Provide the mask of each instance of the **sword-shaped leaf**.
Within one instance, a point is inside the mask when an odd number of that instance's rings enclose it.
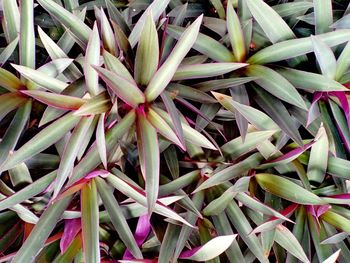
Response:
[[[95,23],[92,31],[90,35],[88,44],[86,50],[84,62],[84,68],[83,66],[86,83],[87,89],[91,96],[94,96],[99,94],[98,80],[98,73],[94,70],[93,66],[98,66],[99,64],[100,52],[100,41],[99,34],[97,26],[97,23]]]
[[[248,7],[254,18],[259,24],[272,43],[275,43],[284,40],[294,38],[295,36],[293,32],[288,25],[268,4],[261,0],[246,0]],[[270,22],[273,21],[273,23]]]
[[[54,107],[59,109],[70,110],[75,110],[79,109],[82,105],[86,103],[86,100],[79,98],[71,96],[64,95],[48,92],[37,90],[21,90],[21,94],[22,93],[35,99],[49,106]]]
[[[310,37],[304,37],[306,38],[301,38],[283,41],[267,47],[260,50],[248,59],[248,63],[253,64],[265,64],[292,58],[313,52],[314,48]],[[318,35],[321,40],[330,47],[336,46],[343,43],[348,41],[350,37],[350,29],[343,29],[331,32]]]
[[[187,28],[181,36],[173,50],[167,59],[158,70],[152,78],[145,91],[145,95],[148,101],[152,101],[156,99],[163,91],[169,83],[173,77],[178,67],[183,59],[191,49],[198,35],[203,16],[200,16]]]
[[[112,223],[119,236],[123,241],[126,246],[135,258],[143,258],[142,253],[139,248],[132,233],[128,224],[121,210],[119,205],[112,192],[108,191],[108,186],[106,182],[101,178],[97,177],[95,180],[98,191],[103,203],[107,210]]]
[[[200,247],[193,248],[192,250],[186,251],[182,253],[181,254],[179,258],[182,259],[190,260],[194,261],[198,261],[200,262],[210,260],[218,256],[226,250],[232,243],[236,237],[238,235],[229,235],[225,236],[219,236],[212,239],[202,246]]]
[[[304,71],[288,68],[281,68],[276,71],[283,76],[295,86],[312,92],[317,91],[321,91],[325,92],[332,91],[345,91],[348,89],[342,85],[338,82],[332,79],[330,79],[322,75]]]
[[[256,83],[267,91],[280,99],[285,101],[302,109],[306,109],[305,103],[301,96],[294,86],[286,79],[281,75],[275,71],[264,66],[256,65],[252,65],[247,68],[246,74],[250,77],[256,77],[259,79],[254,80]]]
[[[28,67],[12,64],[13,67],[24,77],[32,81],[38,85],[50,91],[57,93],[61,93],[69,84],[57,79],[58,78],[51,77],[44,73],[38,70],[35,70]]]
[[[2,68],[0,68],[0,87],[4,88],[11,92],[13,92],[24,88],[26,86],[21,82],[22,81],[15,76],[15,75],[8,71]]]
[[[135,80],[138,84],[143,85],[148,85],[151,79],[157,70],[158,66],[159,58],[159,51],[158,36],[156,26],[154,21],[152,17],[152,13],[150,13],[147,18],[143,27],[137,49],[135,60],[135,67],[134,72]]]
[[[230,72],[244,67],[248,65],[249,64],[241,63],[207,63],[205,64],[196,64],[180,66],[176,71],[172,79],[173,80],[183,80],[201,78],[207,78],[222,75]]]
[[[148,209],[148,213],[150,214],[154,211],[154,207],[158,197],[159,185],[160,154],[157,133],[155,129],[147,119],[144,113],[140,112],[137,116],[137,143],[139,151],[139,159],[142,173],[144,177],[146,184],[147,205]]]
[[[203,54],[207,56],[215,61],[222,62],[231,62],[235,60],[233,53],[229,50],[222,44],[214,39],[205,35],[201,33],[199,33],[197,39],[194,43],[192,48]],[[172,25],[168,25],[167,30],[168,34],[176,39],[179,39],[185,30],[184,28],[177,26]]]
[[[35,69],[35,57],[36,51],[35,53],[36,47],[35,41],[34,22],[34,1],[32,0],[22,1],[20,7],[20,37],[19,50],[20,64],[27,67]]]
[[[234,55],[237,61],[241,62],[245,60],[247,53],[245,46],[244,36],[241,24],[238,16],[233,7],[232,2],[233,1],[229,0],[227,6],[227,20],[226,18],[227,28],[230,40]]]
[[[329,143],[327,135],[325,128],[321,126],[315,138],[315,142],[312,147],[309,160],[307,173],[309,180],[314,181],[321,183],[324,179],[327,168],[328,158],[329,147]]]
[[[317,204],[325,204],[325,202],[319,197],[313,193],[296,184],[289,180],[280,176],[271,174],[267,174],[261,173],[263,174],[257,174],[255,177],[258,183],[264,190],[269,192],[275,195],[298,204],[310,204],[308,205]]]
[[[97,71],[99,75],[106,83],[116,94],[119,97],[126,103],[133,107],[137,107],[140,104],[145,102],[145,97],[134,81],[131,81],[111,71],[105,69],[101,67],[94,67],[96,71]]]
[[[35,136],[12,154],[8,158],[1,166],[1,171],[7,170],[12,168],[18,164],[28,159],[46,149],[55,143],[61,138],[77,124],[80,118],[71,114],[67,114],[41,131]]]
[[[81,208],[82,216],[81,218],[83,246],[84,257],[84,261],[88,263],[93,263],[100,262],[100,253],[99,230],[98,197],[97,193],[96,184],[94,180],[89,181],[91,182],[86,183],[83,187],[81,191]]]
[[[92,30],[81,20],[75,15],[71,13],[67,10],[58,4],[51,0],[38,0],[38,3],[55,18],[63,25],[76,37],[79,42],[85,46],[88,44],[89,37],[91,33]]]

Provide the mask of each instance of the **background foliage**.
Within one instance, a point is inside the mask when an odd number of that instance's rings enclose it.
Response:
[[[350,174],[350,113],[348,89],[350,85],[350,5],[348,0],[229,0],[186,1],[176,0],[98,0],[94,1],[62,0],[2,0],[0,7],[1,26],[0,72],[0,262],[240,262],[349,262],[350,204],[349,184]]]

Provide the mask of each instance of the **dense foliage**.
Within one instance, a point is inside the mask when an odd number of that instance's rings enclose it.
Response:
[[[152,0],[97,0],[93,1],[65,0],[2,0],[0,5],[1,31],[0,66],[0,262],[92,262],[247,262],[350,262],[350,192],[350,128],[349,86],[350,88],[350,5],[348,0]]]

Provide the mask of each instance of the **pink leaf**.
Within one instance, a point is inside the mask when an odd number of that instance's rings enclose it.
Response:
[[[146,214],[140,217],[134,234],[135,240],[138,246],[141,246],[144,242],[148,236],[151,229],[151,227],[148,214]],[[127,249],[124,254],[123,259],[133,259],[133,257],[129,250]]]
[[[65,220],[64,231],[63,235],[60,241],[60,246],[61,254],[63,254],[69,246],[81,229],[81,222],[80,218],[78,219],[69,219]]]

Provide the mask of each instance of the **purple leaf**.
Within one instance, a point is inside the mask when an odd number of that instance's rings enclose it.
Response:
[[[80,232],[81,228],[81,222],[80,218],[76,219],[69,219],[65,220],[64,231],[64,232],[60,241],[60,246],[61,254],[64,254],[66,250],[79,232]]]
[[[144,242],[148,236],[151,229],[151,227],[148,214],[144,214],[146,215],[140,216],[135,232],[134,236],[137,244],[139,246],[141,246]],[[133,259],[133,257],[129,250],[127,249],[124,254],[123,259]]]
[[[313,121],[319,117],[320,113],[317,106],[317,102],[321,99],[323,95],[322,92],[315,92],[314,95],[313,100],[309,109],[308,113],[306,126],[309,126]]]
[[[349,129],[350,129],[350,108],[347,97],[345,92],[340,92],[341,91],[337,92],[330,92],[329,95],[337,97],[345,114],[347,121]]]

